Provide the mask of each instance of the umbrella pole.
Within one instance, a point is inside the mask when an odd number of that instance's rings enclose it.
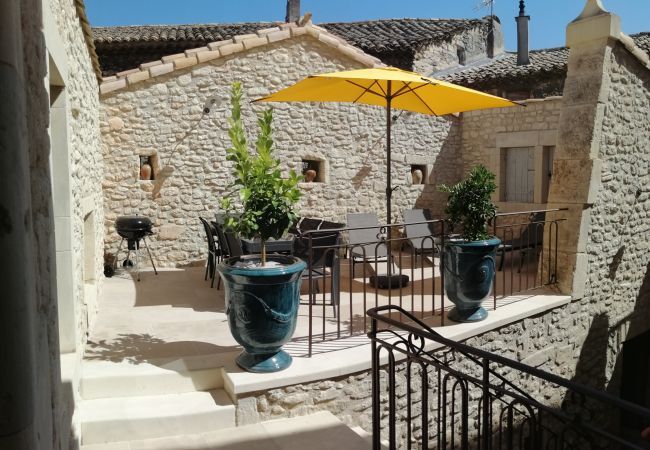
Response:
[[[391,226],[391,200],[393,189],[392,191],[391,178],[391,99],[391,82],[390,79],[387,83],[387,98],[386,109],[387,131],[387,180],[386,197],[387,219],[387,234],[388,242],[387,255],[389,286],[392,284],[392,267],[391,248],[392,244],[391,239],[392,231]]]
[[[387,224],[391,225],[391,199],[392,195],[391,176],[391,99],[391,81],[387,81],[387,86],[386,104],[387,138],[387,179],[386,196]]]

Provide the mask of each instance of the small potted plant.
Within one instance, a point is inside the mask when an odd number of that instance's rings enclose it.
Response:
[[[232,335],[245,349],[237,358],[237,364],[248,372],[275,372],[291,365],[291,356],[282,350],[281,346],[289,340],[295,330],[299,303],[301,275],[307,264],[295,257],[266,254],[266,241],[271,238],[278,239],[285,233],[296,216],[293,209],[302,194],[297,187],[300,177],[292,170],[288,178],[282,176],[277,159],[273,158],[272,121],[272,109],[265,110],[258,119],[260,130],[256,142],[256,154],[249,151],[241,115],[242,86],[237,82],[232,85],[231,99],[232,105],[229,134],[233,146],[227,150],[227,160],[233,163],[234,180],[230,193],[222,200],[221,205],[226,211],[233,211],[233,197],[238,197],[242,208],[237,218],[229,218],[226,222],[226,231],[239,233],[242,237],[261,239],[262,254],[230,258],[219,265],[218,269],[224,281],[228,321]]]
[[[447,220],[450,224],[452,232],[460,225],[460,234],[451,236],[445,243],[443,263],[444,269],[444,285],[446,294],[455,305],[448,317],[452,320],[460,322],[475,322],[487,318],[487,311],[480,305],[489,295],[492,287],[495,270],[496,251],[501,241],[487,232],[488,221],[496,215],[496,207],[490,197],[496,191],[495,175],[481,164],[473,168],[466,179],[450,187],[443,185],[438,189],[449,194],[445,211],[448,216]]]

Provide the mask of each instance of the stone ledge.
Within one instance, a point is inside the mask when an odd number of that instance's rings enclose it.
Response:
[[[371,369],[371,353],[369,340],[364,335],[349,337],[355,346],[336,351],[335,356],[336,364],[332,364],[333,356],[332,351],[315,354],[311,357],[294,357],[292,366],[279,374],[256,374],[243,372],[232,363],[223,368],[224,389],[234,396],[299,384],[334,378]],[[433,328],[444,337],[456,341],[462,341],[503,327],[522,320],[569,304],[572,297],[564,295],[538,295],[526,297],[518,296],[519,300],[494,310],[485,305],[489,312],[487,320],[476,323],[465,323],[449,325],[448,320],[444,327]],[[424,348],[429,351],[441,348],[438,344],[431,342]],[[382,360],[381,364],[388,362]]]

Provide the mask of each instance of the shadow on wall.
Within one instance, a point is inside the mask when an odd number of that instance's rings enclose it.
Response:
[[[442,184],[453,184],[460,181],[462,165],[459,145],[460,141],[461,125],[459,119],[452,119],[452,124],[441,147],[440,151],[436,158],[430,173],[422,191],[416,200],[415,204],[415,208],[427,208],[431,211],[433,219],[443,217],[447,194],[443,193],[438,190],[438,186]]]
[[[610,325],[606,314],[602,313],[594,317],[580,352],[574,376],[571,381],[603,391],[647,407],[648,388],[646,376],[638,377],[636,373],[626,375],[622,369],[632,366],[637,371],[636,364],[629,365],[630,355],[627,363],[624,367],[624,347],[620,334],[625,328],[625,324],[629,322],[628,332],[623,336],[628,341],[650,331],[650,263],[648,263],[643,281],[639,290],[633,311],[617,323]],[[622,435],[631,440],[639,439],[642,428],[650,425],[641,416],[628,417],[620,411],[607,405],[587,399],[579,395],[568,393],[562,403],[562,409],[571,416],[598,424],[600,429],[607,430],[617,435]],[[608,356],[612,350],[616,351],[616,359],[611,377],[607,378]],[[626,386],[625,383],[634,382],[635,378],[640,382],[639,386]],[[633,359],[638,359],[637,355],[632,355]],[[650,366],[646,358],[645,365]],[[650,370],[649,366],[644,370]]]

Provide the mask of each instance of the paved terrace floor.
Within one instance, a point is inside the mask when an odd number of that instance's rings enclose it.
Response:
[[[254,374],[243,372],[233,361],[241,349],[230,334],[225,313],[224,289],[210,288],[210,282],[205,280],[203,267],[161,270],[157,276],[151,271],[143,271],[139,283],[128,272],[120,271],[113,277],[105,279],[99,302],[99,312],[86,348],[85,360],[100,361],[134,365],[145,363],[166,367],[193,362],[223,368],[224,386],[233,395],[349,374],[370,368],[370,342],[364,334],[349,335],[349,323],[361,332],[364,322],[364,308],[388,303],[387,291],[368,290],[364,296],[363,278],[349,279],[347,261],[342,265],[340,316],[336,317],[329,302],[329,293],[324,294],[327,306],[323,307],[321,293],[313,310],[314,318],[312,323],[316,336],[311,357],[307,356],[309,328],[309,312],[307,282],[303,282],[303,292],[297,328],[292,341],[284,347],[295,358],[292,366],[279,374]],[[462,340],[569,302],[570,298],[538,290],[499,299],[496,311],[491,300],[487,301],[488,320],[472,324],[458,324],[448,320],[441,327],[440,296],[436,297],[432,308],[431,295],[420,296],[421,291],[432,292],[432,282],[439,283],[437,268],[431,264],[423,270],[408,271],[412,281],[411,286],[401,293],[406,308],[411,309],[411,302],[429,324],[444,336],[456,340]],[[394,297],[400,291],[392,291]]]

